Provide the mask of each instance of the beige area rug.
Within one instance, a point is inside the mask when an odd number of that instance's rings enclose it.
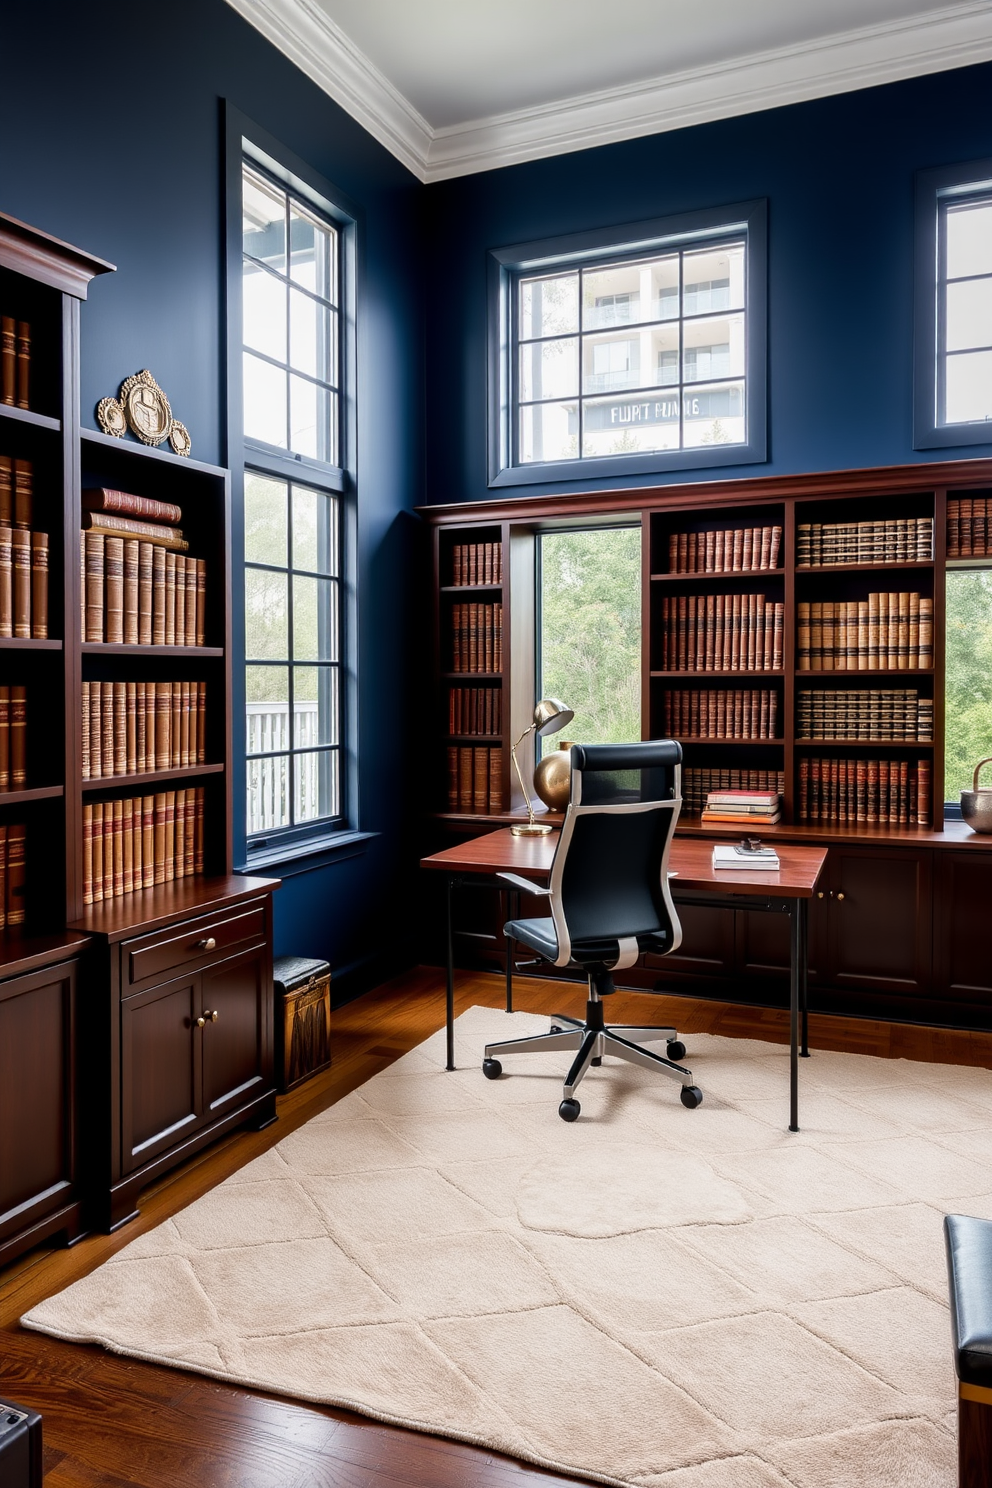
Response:
[[[992,1075],[987,1071],[818,1052],[802,1066],[801,1134],[787,1133],[788,1051],[765,1043],[693,1035],[688,1060],[706,1097],[698,1111],[681,1107],[677,1086],[608,1060],[582,1084],[582,1118],[570,1126],[557,1117],[563,1056],[506,1058],[504,1078],[487,1083],[479,1067],[484,1042],[546,1027],[548,1020],[475,1007],[457,1021],[458,1072],[445,1073],[440,1033],[193,1204],[23,1319],[25,1325],[63,1339],[96,1342],[119,1352],[457,1438],[580,1476],[646,1488],[955,1488],[955,1396],[941,1222],[946,1209],[992,1217]]]

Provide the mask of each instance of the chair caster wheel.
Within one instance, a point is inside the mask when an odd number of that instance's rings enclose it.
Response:
[[[684,1043],[679,1040],[673,1040],[667,1044],[666,1052],[667,1058],[676,1063],[680,1062],[686,1056],[686,1047]]]
[[[602,1057],[596,1057],[591,1060],[591,1065],[594,1067],[598,1067],[602,1065]]]
[[[483,1062],[482,1068],[484,1076],[488,1079],[493,1080],[499,1078],[502,1073],[502,1065],[498,1060],[491,1058],[486,1058]]]
[[[561,1118],[567,1122],[574,1122],[578,1117],[580,1113],[580,1105],[578,1101],[573,1099],[564,1099],[559,1106],[559,1114]]]
[[[698,1087],[692,1086],[683,1086],[681,1090],[681,1100],[683,1105],[690,1109],[697,1108],[701,1103],[703,1099],[703,1093]]]

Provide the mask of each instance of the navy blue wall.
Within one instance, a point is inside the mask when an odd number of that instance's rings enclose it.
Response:
[[[918,454],[912,448],[913,263],[914,171],[992,154],[992,65],[986,64],[439,183],[426,189],[434,251],[428,327],[428,500],[433,503],[481,499],[494,494],[486,486],[486,249],[766,196],[769,202],[769,459],[765,464],[719,468],[713,476],[777,474],[992,454],[992,444]],[[602,489],[706,478],[704,470],[597,482]],[[591,488],[592,482],[572,482],[517,487],[517,495]]]
[[[94,404],[140,367],[152,368],[192,435],[194,457],[225,464],[221,101],[224,97],[350,197],[363,215],[362,306],[359,348],[359,616],[362,827],[382,834],[359,857],[287,880],[276,899],[276,950],[328,956],[338,972],[371,953],[401,947],[382,933],[381,905],[409,899],[404,783],[392,762],[411,687],[411,507],[422,495],[422,353],[418,216],[424,191],[403,167],[221,0],[173,0],[166,8],[139,7],[110,23],[95,9],[63,0],[43,10],[5,4],[0,29],[5,81],[0,93],[0,208],[118,264],[118,272],[94,283],[82,313],[82,406],[84,423],[93,426]],[[243,800],[239,773],[234,800]]]

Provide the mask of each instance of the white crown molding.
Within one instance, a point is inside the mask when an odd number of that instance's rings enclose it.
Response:
[[[427,177],[427,157],[434,132],[424,118],[313,0],[228,0],[229,4],[423,182]]]
[[[728,61],[435,130],[313,0],[227,0],[423,182],[432,182],[849,91],[992,59],[992,7],[987,0],[977,0]]]

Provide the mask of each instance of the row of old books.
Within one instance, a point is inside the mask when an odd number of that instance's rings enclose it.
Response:
[[[797,524],[796,561],[798,568],[844,564],[879,564],[888,562],[929,561],[933,559],[934,520],[932,516],[835,523],[801,523]]]
[[[0,638],[48,639],[49,554],[48,534],[0,525]]]
[[[932,768],[928,760],[913,761],[875,758],[801,758],[799,763],[798,820],[844,824],[930,825]]]
[[[496,541],[461,544],[454,544],[452,551],[452,581],[455,586],[502,584],[502,542]]]
[[[476,814],[492,814],[502,810],[502,748],[498,746],[449,746],[447,755],[448,771],[447,803],[449,811]]]
[[[82,777],[88,779],[180,768],[205,763],[206,684],[202,682],[82,682]]]
[[[22,685],[2,685],[0,689],[0,791],[22,789],[27,786],[26,749],[26,720],[27,714],[26,687]]]
[[[711,791],[725,792],[730,790],[765,791],[780,795],[785,792],[784,771],[764,769],[736,768],[711,768],[685,767],[682,772],[683,812],[687,815],[700,815],[705,807],[707,797]]]
[[[480,602],[476,603],[457,603],[452,606],[452,670],[456,672],[487,673],[499,673],[502,669],[502,627],[503,607],[501,602]]]
[[[947,559],[992,555],[992,497],[947,498]]]
[[[83,898],[87,905],[204,872],[204,816],[205,790],[200,787],[175,790],[124,799],[84,804],[83,811]]]
[[[113,536],[91,530],[81,533],[82,624],[85,641],[124,644],[196,646],[205,645],[206,560],[190,558],[145,540]]]
[[[662,601],[661,670],[666,671],[757,671],[780,670],[783,665],[784,604],[767,599],[763,594],[665,596]]]
[[[499,687],[459,687],[449,689],[449,704],[448,729],[450,734],[477,734],[500,735],[502,731],[502,695]]]
[[[29,322],[4,314],[0,318],[0,403],[25,409],[30,409],[30,381],[31,327]]]
[[[667,735],[679,738],[773,739],[777,737],[779,699],[776,689],[673,689],[664,696],[664,730]]]
[[[729,789],[710,791],[707,795],[701,819],[703,823],[727,823],[734,824],[745,830],[758,826],[776,825],[781,819],[781,797],[777,790],[761,790]]]
[[[26,916],[26,826],[22,824],[0,824],[0,930],[6,929],[16,931],[23,928]]]
[[[782,533],[780,524],[759,527],[739,528],[712,531],[671,533],[669,537],[669,572],[681,574],[746,572],[777,569]]]
[[[31,530],[33,523],[34,474],[32,461],[0,454],[0,526],[25,530]]]
[[[797,663],[799,671],[880,670],[884,671],[930,669],[933,664],[933,600],[914,592],[886,593],[870,593],[866,601],[804,602],[797,603]]]
[[[920,742],[933,742],[933,698],[920,696],[916,689],[801,689],[798,693],[796,707],[796,738],[801,739],[823,739]]]

